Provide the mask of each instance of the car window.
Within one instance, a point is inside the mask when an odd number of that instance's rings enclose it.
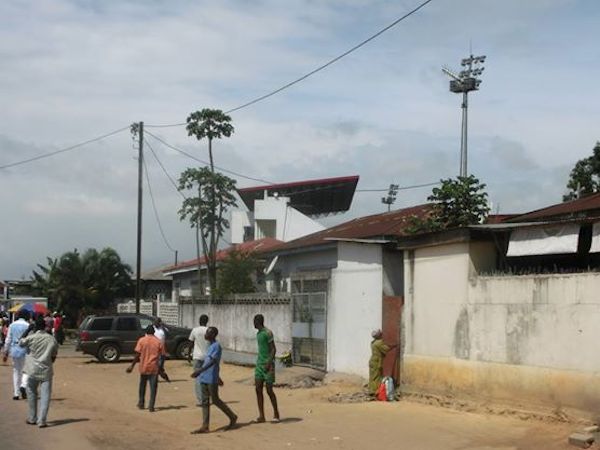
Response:
[[[117,325],[116,329],[120,331],[136,331],[138,330],[138,326],[137,321],[135,317],[119,317],[117,320]]]
[[[153,324],[153,322],[151,319],[145,318],[140,318],[140,325],[142,330],[145,330],[148,326]]]
[[[89,330],[98,331],[106,331],[111,329],[113,320],[112,318],[95,318],[90,325]]]
[[[78,329],[85,330],[87,326],[92,318],[91,316],[87,316],[80,325]]]

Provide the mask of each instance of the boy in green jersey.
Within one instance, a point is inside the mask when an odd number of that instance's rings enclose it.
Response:
[[[257,334],[258,354],[255,371],[255,384],[259,416],[256,421],[260,423],[265,422],[263,388],[266,384],[266,390],[271,402],[274,413],[274,421],[279,422],[280,418],[277,402],[277,399],[273,390],[273,385],[275,381],[275,359],[276,349],[273,334],[269,329],[264,326],[264,317],[261,313],[254,316],[254,327],[258,330]]]

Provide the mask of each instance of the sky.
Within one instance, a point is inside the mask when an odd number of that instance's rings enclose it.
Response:
[[[461,98],[448,90],[448,77],[440,71],[443,65],[460,71],[460,61],[470,53],[487,56],[480,90],[469,95],[469,171],[485,182],[494,213],[524,212],[561,201],[570,170],[577,160],[589,156],[600,137],[600,50],[597,44],[600,2],[586,0],[434,0],[426,7],[347,57],[302,82],[270,98],[231,114],[235,132],[231,138],[214,142],[215,164],[248,177],[278,182],[360,174],[359,189],[386,189],[392,182],[404,187],[456,176],[459,169]],[[189,113],[204,108],[232,109],[296,79],[372,35],[420,4],[422,0],[333,0],[177,1],[7,0],[0,3],[0,99],[0,166],[55,151],[143,121],[149,132],[204,161],[208,159],[206,143],[188,137],[184,127],[151,127],[184,122]],[[36,265],[74,249],[113,247],[135,268],[137,201],[137,149],[127,128],[113,136],[46,159],[0,170],[0,279],[29,278]],[[174,248],[181,260],[195,257],[193,230],[177,216],[182,199],[151,154],[146,153],[148,175],[159,218],[171,250],[161,236],[146,184],[144,193],[143,270],[174,262]],[[379,193],[356,192],[350,212],[325,219],[327,225],[386,210]],[[172,178],[198,163],[146,136],[154,151]],[[401,190],[394,209],[425,202],[432,188]],[[239,188],[261,183],[238,177]]]

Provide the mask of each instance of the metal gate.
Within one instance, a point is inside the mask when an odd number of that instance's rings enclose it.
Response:
[[[304,365],[320,369],[326,370],[326,333],[327,311],[327,296],[326,292],[306,292],[292,294],[293,312],[292,335],[293,360],[295,364]]]

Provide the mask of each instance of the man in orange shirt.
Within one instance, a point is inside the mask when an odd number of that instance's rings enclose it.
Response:
[[[139,386],[139,400],[137,405],[139,409],[144,409],[146,386],[148,381],[150,385],[149,411],[154,412],[155,403],[158,385],[158,378],[160,366],[159,361],[161,356],[166,354],[163,343],[154,335],[155,330],[152,324],[145,329],[146,335],[138,340],[135,349],[135,356],[133,362],[126,370],[127,373],[131,373],[136,363],[139,362],[140,379]]]

